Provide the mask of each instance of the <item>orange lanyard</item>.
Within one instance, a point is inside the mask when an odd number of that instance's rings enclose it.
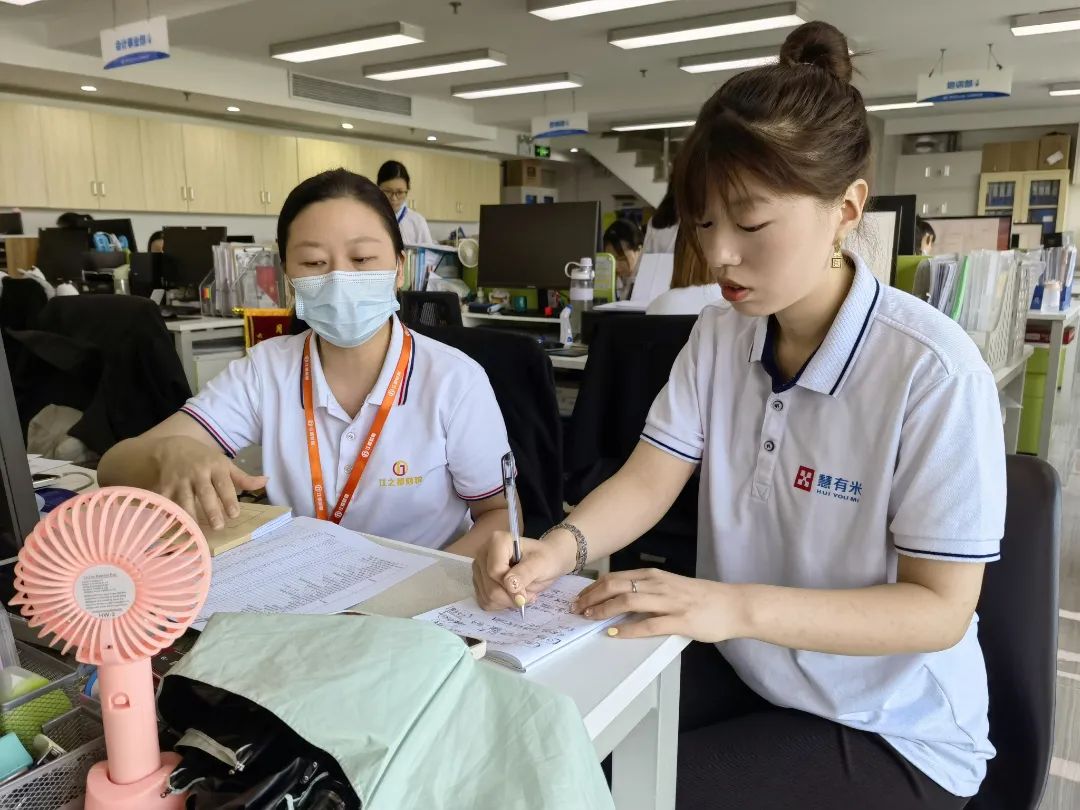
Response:
[[[328,515],[314,412],[310,345],[312,336],[308,336],[305,345],[302,364],[302,395],[305,414],[308,452],[316,517],[321,520],[330,520],[336,524],[340,522],[353,496],[381,434],[382,430],[404,384],[412,353],[412,334],[403,326],[403,340],[401,352],[393,375],[389,383],[367,439],[362,446],[332,514]]]

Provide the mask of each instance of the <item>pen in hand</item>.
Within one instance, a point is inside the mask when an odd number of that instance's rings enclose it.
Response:
[[[521,544],[516,485],[515,477],[516,469],[515,459],[512,452],[509,452],[502,457],[502,471],[504,490],[504,495],[507,501],[510,527],[513,543],[513,549],[512,564],[517,565],[521,560]],[[518,593],[514,598],[520,609],[522,619],[525,620],[525,597]]]

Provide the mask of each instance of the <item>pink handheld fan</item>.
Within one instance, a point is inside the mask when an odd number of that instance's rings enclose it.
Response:
[[[108,761],[96,764],[87,776],[86,810],[139,810],[183,808],[184,796],[167,792],[167,779],[180,757],[160,751],[150,658],[179,638],[196,617],[207,596],[211,578],[211,562],[206,540],[196,524],[179,506],[158,495],[129,487],[105,488],[64,502],[38,524],[22,548],[16,568],[16,604],[42,637],[52,634],[66,652],[75,647],[77,661],[97,666]]]

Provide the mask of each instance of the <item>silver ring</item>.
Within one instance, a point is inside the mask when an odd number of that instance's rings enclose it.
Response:
[[[638,593],[638,585],[636,580],[631,580],[631,583],[632,593]]]

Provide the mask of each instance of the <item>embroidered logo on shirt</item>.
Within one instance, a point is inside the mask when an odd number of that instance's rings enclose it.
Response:
[[[859,503],[864,486],[858,481],[853,481],[842,477],[824,473],[818,474],[815,469],[800,466],[797,473],[794,484],[795,488],[821,496],[830,497],[853,503]]]
[[[379,485],[381,488],[394,487],[413,487],[421,485],[423,481],[423,476],[408,476],[409,468],[408,463],[403,460],[398,460],[392,465],[391,469],[393,477],[379,479]]]
[[[408,471],[408,464],[403,461],[398,461],[393,464],[392,470],[395,476],[402,477],[407,475]]]

